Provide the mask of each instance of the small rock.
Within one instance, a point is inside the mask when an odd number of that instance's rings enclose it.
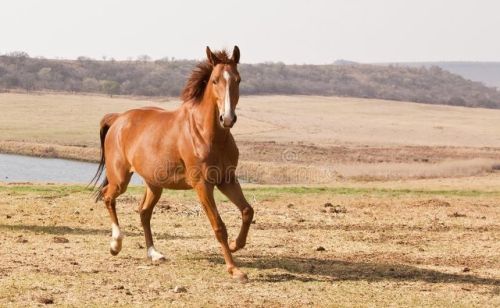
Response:
[[[123,290],[124,288],[124,286],[122,285],[117,285],[119,286],[115,286],[114,289],[117,290]]]
[[[79,263],[75,261],[71,261],[70,264],[75,265],[79,265]]]
[[[127,295],[132,295],[132,293],[128,290],[124,293]]]
[[[142,249],[145,247],[143,245],[137,242],[136,243],[136,248],[138,249]]]
[[[457,212],[454,212],[453,214],[448,215],[448,217],[452,217],[456,218],[461,217],[465,217],[468,215]]]
[[[50,297],[42,296],[38,298],[38,302],[42,303],[43,304],[54,304],[54,301],[52,297]]]
[[[345,207],[344,206],[340,206],[338,205],[332,208],[330,208],[330,212],[335,213],[346,213],[347,211]]]
[[[75,211],[74,213],[75,215],[79,215],[81,213],[79,211]]]
[[[328,202],[324,204],[324,207],[333,207],[333,204],[329,202]]]
[[[69,240],[68,239],[64,237],[59,237],[57,236],[53,238],[53,242],[56,243],[69,243]]]
[[[154,289],[152,290],[160,289],[161,287],[161,283],[159,281],[156,281],[152,282],[150,285],[149,283],[149,287],[148,285],[149,289]]]
[[[181,286],[175,286],[173,290],[174,293],[183,293],[187,292],[187,289],[185,287]]]
[[[470,268],[466,267],[461,271],[465,272],[469,272],[472,270]]]
[[[294,207],[294,204],[291,203],[287,205],[287,208],[291,208]]]
[[[12,218],[12,216],[10,215],[6,215],[7,220],[8,219]]]
[[[316,248],[316,251],[325,251],[326,249],[322,246],[320,246]]]
[[[251,224],[256,224],[256,220],[252,220]]]
[[[27,239],[20,237],[15,241],[18,243],[26,243],[29,241]]]
[[[299,223],[305,222],[305,219],[301,218],[300,218],[296,221]]]

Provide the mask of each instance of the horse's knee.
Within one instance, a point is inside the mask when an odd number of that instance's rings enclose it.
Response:
[[[103,199],[106,203],[112,201],[122,194],[126,191],[127,187],[126,185],[120,185],[107,183],[109,184],[103,188]]]
[[[118,191],[115,186],[112,186],[108,184],[103,191],[103,201],[104,201],[106,205],[113,203],[118,196],[119,195]]]
[[[250,206],[246,206],[242,211],[242,217],[243,221],[247,222],[251,222],[253,220],[254,212],[253,208]]]

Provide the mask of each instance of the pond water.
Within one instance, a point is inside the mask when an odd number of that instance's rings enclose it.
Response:
[[[0,181],[7,182],[40,182],[63,183],[88,184],[95,174],[98,164],[94,163],[82,162],[62,159],[44,158],[6,154],[0,154]],[[141,178],[134,174],[130,184],[142,184],[143,182]]]

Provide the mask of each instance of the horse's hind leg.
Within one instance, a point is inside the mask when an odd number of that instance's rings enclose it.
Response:
[[[153,261],[161,261],[165,260],[164,255],[157,251],[154,246],[150,223],[154,207],[157,203],[161,196],[162,188],[154,187],[148,185],[144,196],[142,204],[140,206],[139,212],[144,232],[147,249],[147,256]]]
[[[110,253],[113,255],[117,255],[121,251],[122,245],[122,241],[124,236],[120,229],[118,220],[116,212],[116,198],[126,190],[129,180],[130,182],[131,174],[127,172],[121,179],[120,184],[116,184],[115,178],[111,180],[108,179],[109,183],[103,188],[103,199],[110,216],[112,224],[112,237],[110,243]]]

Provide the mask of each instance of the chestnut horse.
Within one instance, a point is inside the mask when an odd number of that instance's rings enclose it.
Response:
[[[96,200],[103,199],[108,210],[112,224],[112,236],[110,244],[111,255],[117,255],[122,247],[123,234],[120,229],[116,212],[116,198],[126,190],[133,172],[139,173],[146,184],[146,191],[138,209],[144,231],[148,257],[154,261],[165,260],[164,255],[154,248],[150,222],[153,209],[160,198],[163,189],[194,189],[210,222],[216,237],[220,243],[228,272],[236,279],[246,280],[247,276],[234,263],[232,253],[244,247],[251,222],[253,218],[253,209],[245,198],[235,174],[239,153],[230,129],[236,121],[235,109],[239,99],[239,90],[240,76],[237,69],[240,56],[239,48],[235,46],[231,57],[224,51],[212,52],[208,46],[206,50],[208,59],[198,64],[189,78],[181,96],[183,103],[176,111],[168,111],[154,107],[149,107],[130,110],[120,114],[114,113],[105,115],[100,124],[101,152],[101,161],[93,183],[97,182],[105,168],[106,177],[98,190]],[[242,226],[236,240],[229,243],[226,228],[218,212],[214,196],[215,185],[232,202],[240,209],[242,217]]]

